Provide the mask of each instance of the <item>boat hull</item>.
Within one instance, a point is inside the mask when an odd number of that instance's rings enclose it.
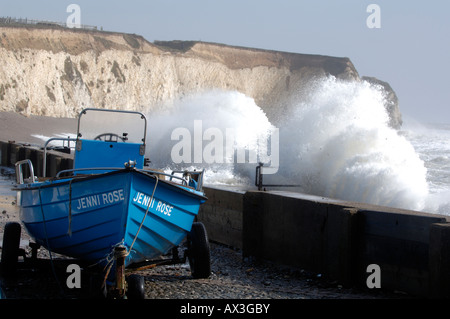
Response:
[[[72,179],[64,179],[24,185],[18,189],[18,200],[22,222],[36,242],[53,252],[95,263],[107,263],[115,246],[124,245],[127,249],[128,254],[125,260],[126,265],[161,256],[182,242],[190,230],[200,205],[207,199],[202,194],[187,187],[158,179],[156,176],[132,169],[125,169],[87,177],[79,177]]]

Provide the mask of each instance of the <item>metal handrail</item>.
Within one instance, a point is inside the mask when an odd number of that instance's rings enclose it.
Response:
[[[22,167],[23,165],[28,164],[30,172],[30,175],[32,183],[36,182],[35,181],[34,170],[31,160],[27,159],[23,160],[22,160],[15,163],[16,177],[16,182],[19,184],[24,184],[23,172]]]
[[[257,186],[259,191],[260,191],[264,188],[262,187],[300,187],[303,185],[295,184],[263,184],[263,175],[262,169],[264,165],[264,163],[260,162],[256,168],[255,175],[255,186]]]
[[[43,177],[46,177],[46,170],[47,152],[47,147],[49,143],[55,140],[59,140],[71,142],[76,142],[77,140],[76,138],[72,138],[68,137],[69,138],[50,138],[49,141],[48,139],[44,145],[43,165]],[[70,143],[69,146],[70,148]]]

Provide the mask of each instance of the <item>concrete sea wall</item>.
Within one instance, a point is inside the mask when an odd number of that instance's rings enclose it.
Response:
[[[447,270],[450,266],[450,224],[446,216],[353,203],[296,193],[271,191],[267,192],[255,191],[234,191],[212,188],[206,188],[208,200],[201,208],[199,218],[206,226],[210,240],[218,242],[242,249],[243,255],[299,267],[322,274],[347,286],[366,286],[366,281],[373,272],[367,267],[374,264],[379,266],[381,288],[393,291],[402,291],[413,295],[425,297],[450,297],[450,276]]]
[[[208,200],[200,209],[198,220],[205,224],[210,240],[241,249],[245,257],[250,257],[303,268],[321,274],[346,286],[366,286],[366,282],[372,272],[368,270],[368,265],[378,265],[381,288],[394,291],[402,291],[413,295],[427,297],[450,297],[450,222],[447,216],[355,203],[296,193],[280,191],[240,191],[209,187],[204,187]],[[38,148],[10,142],[0,142],[1,166],[11,166],[17,161],[28,158],[32,160],[37,176],[42,175],[43,151]],[[47,176],[53,176],[58,171],[72,166],[72,159],[70,155],[51,151],[47,161]]]

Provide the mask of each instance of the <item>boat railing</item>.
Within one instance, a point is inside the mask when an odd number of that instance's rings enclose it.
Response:
[[[175,179],[181,181],[182,185],[190,187],[198,191],[202,191],[203,181],[203,176],[204,170],[199,171],[179,170],[172,170],[171,174],[167,173],[157,170],[153,170],[146,168],[141,170],[141,169],[137,170],[145,173],[149,173],[157,175],[164,176],[168,177],[168,181],[172,182],[174,178]],[[176,174],[183,174],[180,176],[174,174]]]
[[[175,179],[184,186],[189,186],[193,188],[197,191],[202,191],[203,177],[203,171],[174,171],[170,174],[163,172],[146,168],[144,169],[136,169],[136,170],[143,173],[147,174],[164,176],[168,177],[168,180],[171,181]],[[87,168],[69,169],[59,171],[56,175],[56,178],[60,178],[62,174],[75,173],[81,171],[110,171],[123,170],[124,168],[116,167],[95,167],[91,168]],[[125,163],[125,168],[131,168],[134,169],[129,163]],[[184,175],[180,176],[175,175],[177,173],[181,173]],[[191,182],[195,180],[195,183]]]
[[[204,170],[196,171],[197,170],[192,171],[186,170],[173,170],[171,174],[170,173],[169,178],[170,182],[173,178],[180,178],[186,181],[187,184],[192,187],[198,191],[202,191]],[[180,177],[174,174],[182,174],[182,177]]]
[[[27,159],[20,161],[16,162],[15,166],[16,176],[16,182],[19,184],[24,184],[25,181],[23,177],[23,172],[24,174],[23,167],[24,165],[28,165],[29,173],[30,176],[29,179],[33,184],[35,182],[34,169],[31,160]]]
[[[108,171],[121,170],[124,168],[112,167],[94,167],[90,168],[68,169],[59,171],[56,175],[56,178],[62,177],[60,175],[69,173],[73,173],[81,171],[97,171],[95,170],[102,171]]]
[[[43,177],[46,177],[46,168],[47,154],[48,146],[50,143],[51,142],[59,140],[60,141],[67,141],[69,150],[70,148],[70,142],[76,142],[77,140],[76,138],[72,138],[68,137],[66,138],[52,138],[48,139],[44,145],[43,166]],[[64,142],[63,145],[64,147]]]

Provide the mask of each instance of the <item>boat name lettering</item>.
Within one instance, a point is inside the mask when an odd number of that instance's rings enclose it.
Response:
[[[155,199],[151,199],[151,196],[144,194],[140,192],[137,192],[132,201],[142,207],[147,208],[153,209],[155,205]],[[159,212],[167,216],[171,216],[172,211],[174,207],[162,201],[158,200],[156,204],[156,209],[155,207],[156,212]]]
[[[164,215],[171,216],[171,211],[172,213],[173,206],[167,204],[160,201],[159,200],[156,209],[156,211],[158,211],[164,214]]]
[[[124,200],[124,194],[123,189],[119,189],[105,193],[93,195],[88,196],[80,198],[76,201],[77,205],[76,209],[78,210],[107,205],[115,204],[120,202]]]

